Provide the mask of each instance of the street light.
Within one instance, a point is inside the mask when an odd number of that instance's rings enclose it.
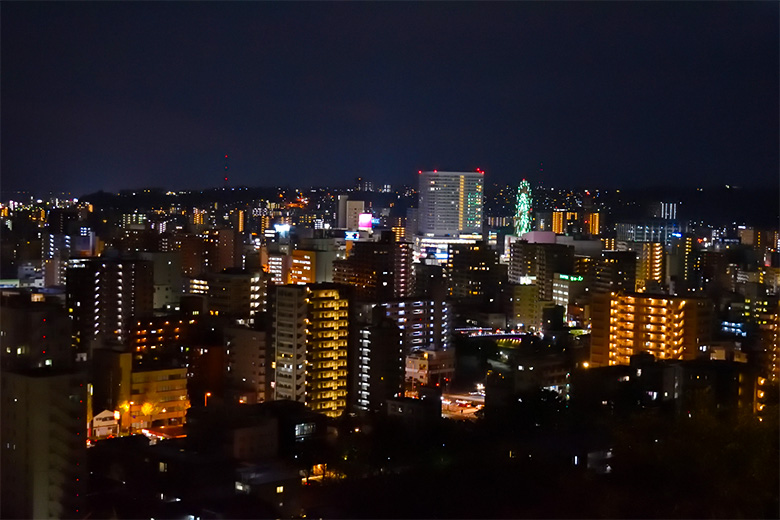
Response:
[[[204,407],[206,407],[208,403],[208,397],[212,396],[211,395],[211,392],[206,392],[204,396]]]

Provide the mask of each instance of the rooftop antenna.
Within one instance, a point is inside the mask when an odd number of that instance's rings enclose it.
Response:
[[[228,185],[228,156],[229,155],[225,154],[224,159],[225,159],[224,172],[224,188],[227,189]]]

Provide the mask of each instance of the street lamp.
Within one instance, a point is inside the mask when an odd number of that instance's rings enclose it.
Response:
[[[208,399],[211,395],[211,392],[206,392],[204,396],[204,407],[206,407],[208,403]]]

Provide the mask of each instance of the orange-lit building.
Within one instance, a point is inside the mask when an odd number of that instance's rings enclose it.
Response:
[[[647,351],[658,359],[668,359],[691,360],[697,357],[700,345],[709,339],[712,308],[706,300],[639,293],[612,293],[594,294],[592,302],[591,366],[628,365],[632,355]]]
[[[292,252],[291,265],[289,273],[289,284],[302,285],[317,282],[316,277],[317,270],[316,255],[316,251],[299,250],[297,249]]]

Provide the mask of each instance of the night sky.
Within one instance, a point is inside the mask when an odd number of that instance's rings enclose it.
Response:
[[[751,186],[778,185],[779,4],[775,2],[689,2],[313,3],[97,2],[79,3],[3,2],[0,11],[2,26],[1,159],[3,192],[17,190],[85,192],[149,186],[182,189],[222,186],[226,155],[231,186],[348,186],[359,175],[379,183],[414,184],[419,169],[485,170],[489,182],[517,183],[524,177],[553,186],[611,187],[733,184]]]

